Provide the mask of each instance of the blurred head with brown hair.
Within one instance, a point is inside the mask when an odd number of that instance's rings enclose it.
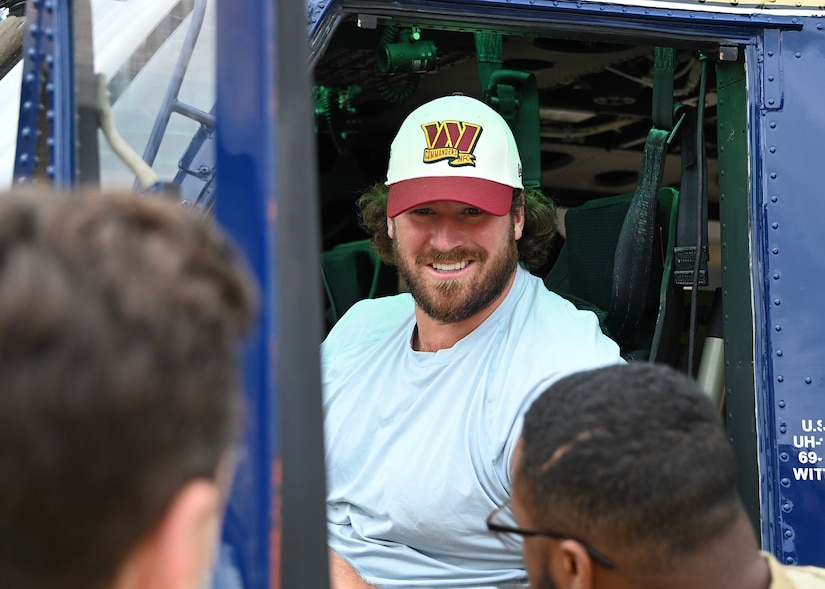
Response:
[[[128,194],[54,194],[47,188],[0,196],[0,586],[17,588],[196,587],[208,567],[232,470],[230,456],[240,431],[241,397],[236,354],[255,312],[255,292],[245,264],[219,230],[193,212],[171,202]]]

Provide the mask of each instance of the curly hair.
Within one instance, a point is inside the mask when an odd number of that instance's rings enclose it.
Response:
[[[529,270],[540,268],[548,259],[550,242],[556,234],[555,206],[551,200],[538,190],[529,188],[523,190],[514,188],[511,214],[516,213],[523,203],[519,196],[524,195],[524,211],[525,221],[521,239],[517,241],[519,258]],[[387,215],[388,186],[380,182],[371,186],[356,202],[361,226],[370,236],[372,246],[384,263],[396,266],[391,239],[387,232]]]
[[[599,539],[600,543],[635,559],[633,564],[651,570],[671,562],[673,557],[690,553],[730,528],[744,511],[737,494],[734,456],[718,412],[693,379],[665,365],[637,362],[576,373],[556,382],[534,401],[524,418],[521,458],[514,468],[526,501],[542,526],[562,529],[584,539]]]

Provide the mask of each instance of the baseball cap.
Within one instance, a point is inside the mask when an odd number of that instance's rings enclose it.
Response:
[[[404,121],[391,145],[387,178],[389,189],[387,215],[392,218],[414,207],[430,202],[444,200],[462,202],[497,216],[506,215],[511,209],[513,188],[522,188],[522,168],[515,139],[506,121],[493,109],[479,100],[464,95],[452,95],[435,99],[415,109]]]

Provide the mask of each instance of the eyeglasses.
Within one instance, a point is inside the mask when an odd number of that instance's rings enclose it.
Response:
[[[510,506],[510,501],[507,501],[492,512],[488,517],[486,521],[486,525],[490,531],[501,533],[515,534],[524,537],[531,537],[540,536],[563,540],[567,539],[576,541],[583,547],[594,560],[606,568],[611,569],[615,568],[614,563],[609,559],[591,547],[585,542],[573,536],[556,532],[531,530],[505,524],[498,521],[502,515]]]

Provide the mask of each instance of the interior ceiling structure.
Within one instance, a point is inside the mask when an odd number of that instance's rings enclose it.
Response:
[[[653,64],[654,47],[530,36],[504,36],[503,41],[503,67],[534,73],[538,84],[540,98],[542,190],[563,206],[574,206],[592,198],[635,191],[645,139],[651,127]],[[330,89],[335,107],[318,121],[321,168],[329,173],[330,185],[321,188],[325,199],[344,198],[385,177],[388,145],[405,115],[426,100],[456,92],[482,97],[474,34],[421,28],[420,40],[432,42],[438,53],[427,72],[379,74],[376,58],[382,59],[382,37],[387,28],[379,24],[375,29],[360,29],[354,21],[342,23],[314,70],[316,87]],[[697,105],[702,65],[697,50],[677,51],[674,82],[674,102]],[[716,152],[715,86],[712,66],[708,70],[704,127],[708,167],[710,214],[714,216],[718,199]],[[663,184],[678,185],[681,164],[678,140],[670,148]]]

